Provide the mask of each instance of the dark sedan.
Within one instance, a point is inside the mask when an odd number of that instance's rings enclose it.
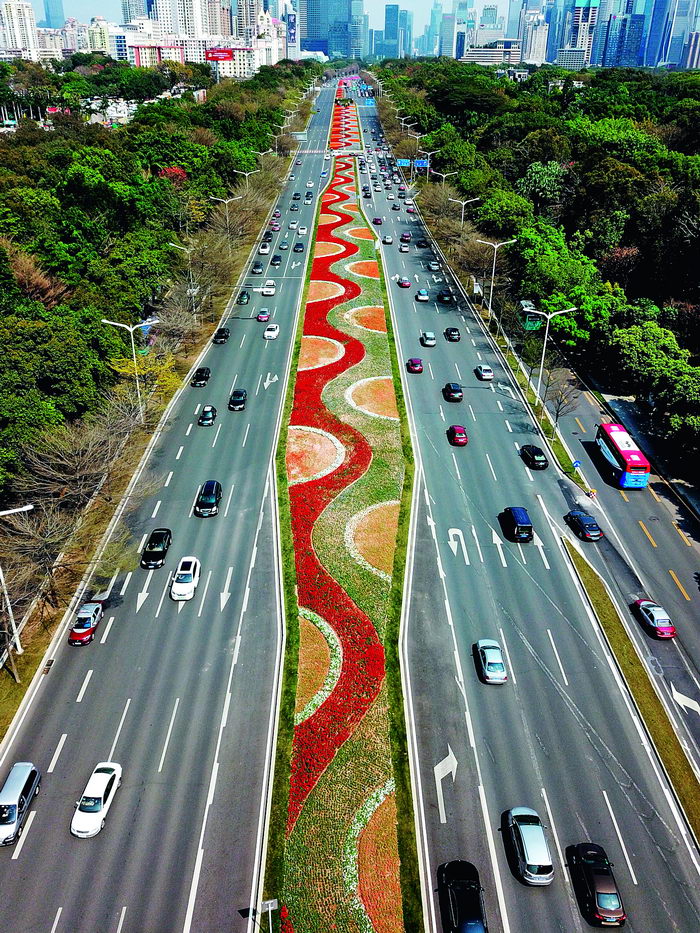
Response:
[[[235,389],[230,396],[228,404],[228,409],[232,411],[240,411],[245,410],[247,398],[247,390],[243,389]]]
[[[590,541],[598,541],[603,537],[603,533],[594,517],[580,509],[571,509],[565,516],[565,520],[571,528],[581,540]]]
[[[454,383],[446,383],[442,390],[443,396],[446,401],[458,402],[463,400],[463,391],[461,385]]]
[[[228,327],[219,327],[215,332],[212,339],[214,344],[222,344],[226,343],[230,336],[230,332]]]
[[[217,411],[215,407],[210,405],[204,405],[198,419],[198,425],[203,426],[213,426],[217,416]]]
[[[438,895],[443,933],[487,933],[488,929],[483,898],[483,892],[478,872],[474,865],[464,860],[454,860],[438,867],[437,872]]]
[[[237,304],[242,305],[248,304],[250,300],[250,293],[246,290],[242,290],[237,299]]]
[[[296,242],[293,248],[293,252],[298,253],[304,252],[304,244],[300,242]]]
[[[453,300],[453,294],[449,289],[445,288],[446,289],[442,289],[438,292],[437,299],[440,303],[451,303]]]
[[[542,449],[535,445],[522,445],[520,452],[522,458],[526,465],[532,469],[539,470],[545,470],[548,466],[548,461]]]
[[[454,342],[459,342],[461,338],[460,330],[456,327],[447,327],[444,332],[445,337],[447,341]]]
[[[159,568],[164,565],[172,539],[172,534],[169,528],[157,528],[151,532],[143,549],[140,562],[141,567],[145,569],[150,569]]]
[[[209,367],[200,367],[195,371],[190,384],[194,387],[202,387],[206,385],[209,380],[211,373]]]
[[[589,842],[585,842],[572,847],[567,853],[569,857],[569,866],[581,892],[585,913],[591,922],[601,926],[623,926],[626,919],[623,902],[612,871],[612,866],[602,846]]]

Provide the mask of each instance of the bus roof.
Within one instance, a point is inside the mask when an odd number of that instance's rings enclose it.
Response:
[[[625,462],[630,466],[649,466],[648,460],[645,456],[639,449],[637,444],[629,434],[623,425],[611,423],[600,424],[601,431],[602,429],[610,441],[615,447]]]

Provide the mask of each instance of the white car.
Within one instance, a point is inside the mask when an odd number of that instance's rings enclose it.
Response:
[[[275,339],[278,337],[280,329],[279,325],[275,323],[268,325],[263,332],[263,336],[265,340]]]
[[[324,161],[329,161],[331,160],[331,156],[328,154],[327,153],[324,157]]]
[[[292,230],[296,229],[298,226],[298,221],[296,220],[291,220],[288,225],[288,228]]]
[[[413,199],[409,198],[406,198],[404,202],[406,206],[412,206],[415,204],[414,203]]]
[[[389,200],[395,200],[395,198],[394,194],[390,192],[390,193],[387,194],[386,199]]]
[[[311,180],[310,180],[306,182],[306,187],[309,188],[313,188],[314,186],[314,182]]]
[[[393,243],[393,236],[390,234],[385,234],[382,240],[383,244],[388,245],[392,245]]]
[[[476,367],[475,371],[477,376],[480,380],[487,381],[493,380],[494,374],[492,368],[486,365],[481,364]]]
[[[266,255],[270,253],[270,243],[263,243],[259,246],[258,253],[261,255]]]
[[[420,339],[421,344],[425,347],[432,347],[436,346],[436,337],[434,332],[428,331],[422,331]]]
[[[309,232],[307,226],[300,226],[298,229],[297,234],[301,236],[301,235],[305,235]]]
[[[97,835],[104,826],[106,817],[118,789],[121,784],[122,768],[117,762],[98,762],[88,781],[82,796],[76,804],[76,809],[71,822],[70,833],[80,838],[89,838]]]
[[[264,296],[274,296],[276,292],[276,284],[274,280],[268,278],[265,282],[260,293]]]
[[[201,566],[199,561],[196,557],[190,556],[186,556],[181,559],[173,575],[170,592],[171,599],[175,601],[186,601],[194,598],[201,574]]]
[[[480,639],[475,646],[476,654],[480,675],[483,681],[488,684],[505,684],[508,679],[506,666],[504,662],[500,645],[497,641],[490,639]]]
[[[399,252],[401,253],[405,253],[409,252],[409,245],[403,242],[399,244]]]

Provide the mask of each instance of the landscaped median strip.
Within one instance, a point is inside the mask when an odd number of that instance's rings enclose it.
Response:
[[[597,617],[617,664],[625,679],[626,683],[696,838],[700,840],[700,785],[647,672],[599,575],[583,556],[575,545],[564,539],[568,553]]]

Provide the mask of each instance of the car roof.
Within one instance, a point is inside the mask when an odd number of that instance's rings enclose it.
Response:
[[[498,649],[500,652],[500,646],[498,642],[492,639],[482,639],[477,642],[477,646],[480,648],[489,649]]]
[[[112,762],[100,762],[96,766],[92,774],[89,779],[84,792],[84,796],[98,796],[103,793],[110,778],[120,770],[120,766]]]
[[[202,487],[202,491],[212,489],[216,486],[221,484],[216,480],[209,480],[204,483]]]
[[[83,614],[92,614],[96,608],[101,607],[100,603],[94,601],[90,601],[85,603],[81,605],[78,611],[78,615]]]
[[[193,564],[191,563],[197,562],[197,558],[193,556],[185,556],[180,559],[178,567],[184,567],[188,564]]]
[[[155,538],[159,537],[163,537],[171,533],[170,529],[164,528],[157,528],[152,531],[149,536],[149,541]]]
[[[514,518],[518,523],[527,524],[531,524],[530,518],[526,508],[513,506],[508,508]]]

